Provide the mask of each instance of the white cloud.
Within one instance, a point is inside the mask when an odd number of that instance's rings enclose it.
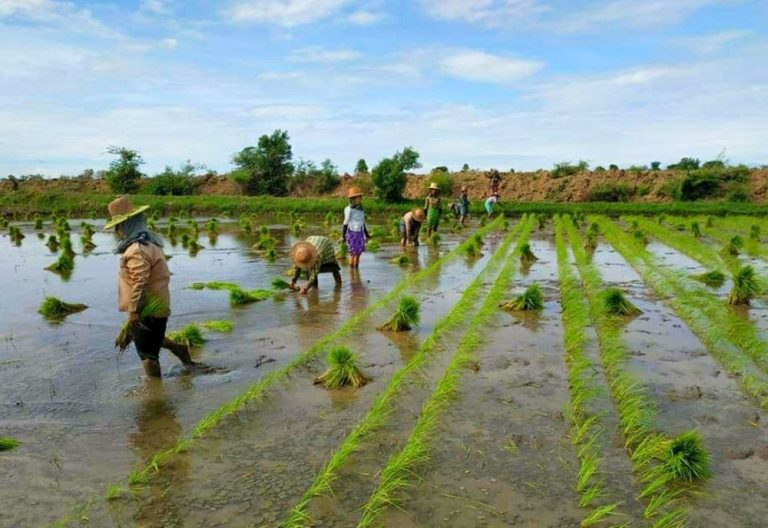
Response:
[[[225,11],[225,16],[235,23],[250,23],[273,24],[285,27],[292,27],[310,23],[324,18],[338,11],[352,0],[237,0]]]
[[[689,48],[700,54],[707,54],[716,53],[728,45],[736,41],[744,39],[752,35],[752,31],[742,30],[728,30],[689,38],[678,39],[673,42]]]
[[[385,17],[382,14],[364,10],[360,10],[352,13],[348,16],[347,20],[352,24],[364,26],[371,25],[375,24],[383,19]]]
[[[456,78],[473,81],[496,83],[510,83],[531,76],[543,67],[543,63],[539,62],[495,55],[479,51],[462,51],[444,57],[440,63],[442,71],[451,76]]]
[[[51,0],[0,0],[0,20],[7,18],[16,18],[38,24],[62,28],[74,32],[84,32],[106,37],[116,37],[117,33],[95,19],[89,9],[79,8],[74,2]]]
[[[549,8],[538,0],[421,0],[421,3],[429,15],[439,19],[453,21],[460,21],[495,26],[502,26],[514,21],[529,19],[549,10]]]
[[[255,118],[260,120],[276,122],[311,120],[323,119],[331,116],[331,112],[325,107],[318,105],[277,104],[266,104],[253,107],[250,111],[250,115]]]
[[[141,0],[139,7],[139,11],[142,13],[148,13],[156,15],[168,15],[171,11],[172,0]]]
[[[175,49],[178,45],[178,40],[174,38],[165,38],[160,41],[161,46],[167,49]]]
[[[349,62],[361,58],[362,54],[358,51],[350,49],[334,49],[334,50],[317,47],[297,49],[289,54],[289,59],[296,62],[321,63]]]

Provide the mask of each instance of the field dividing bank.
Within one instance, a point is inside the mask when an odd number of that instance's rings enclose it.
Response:
[[[439,341],[448,331],[455,330],[465,319],[468,312],[479,299],[486,279],[493,276],[501,265],[514,239],[519,236],[518,246],[526,239],[533,226],[533,217],[528,217],[521,220],[507,236],[483,269],[471,282],[460,299],[442,319],[436,323],[433,332],[425,339],[412,359],[393,374],[384,390],[379,394],[367,413],[345,438],[316,477],[312,484],[289,514],[282,526],[293,528],[305,526],[310,522],[309,506],[312,499],[325,494],[333,494],[332,486],[341,468],[358,448],[362,441],[382,426],[393,411],[395,399],[405,385],[413,381],[413,375],[425,366]]]
[[[252,402],[262,401],[269,390],[277,383],[285,379],[294,371],[310,363],[332,344],[357,329],[373,314],[393,301],[406,290],[417,285],[425,279],[438,272],[443,264],[463,254],[468,246],[475,243],[474,237],[483,236],[502,227],[504,220],[500,215],[494,221],[479,229],[464,241],[431,265],[405,277],[389,292],[366,307],[344,323],[333,332],[321,337],[310,347],[282,367],[265,375],[235,398],[223,404],[206,415],[194,425],[188,435],[181,434],[175,446],[155,453],[146,465],[131,472],[127,479],[128,487],[146,483],[152,474],[160,472],[163,464],[168,462],[174,455],[188,451],[195,441],[209,430],[218,425],[226,418]],[[74,522],[78,522],[100,496],[93,496],[74,508],[72,513],[53,524],[57,527],[65,527]],[[112,484],[106,491],[107,497],[114,498],[126,491],[120,484]]]
[[[346,199],[331,197],[296,197],[208,195],[175,196],[136,195],[131,198],[135,204],[150,205],[152,213],[169,215],[185,212],[192,214],[219,214],[233,216],[280,211],[324,215],[330,210],[339,209],[346,203]],[[768,215],[768,204],[717,202],[674,202],[668,203],[616,202],[505,202],[503,196],[497,210],[507,215],[519,215],[528,213],[561,214],[575,213],[624,215],[628,214],[649,215],[667,214],[678,215],[724,215],[729,214]],[[106,216],[106,207],[116,194],[29,191],[21,190],[2,194],[0,198],[0,216],[15,220],[32,219],[36,215],[64,214],[98,218]],[[373,214],[398,212],[403,213],[424,203],[420,199],[391,203],[369,198],[365,202],[366,211]],[[471,204],[471,213],[484,215],[482,200],[474,200]]]
[[[379,482],[368,501],[363,507],[363,512],[357,528],[365,528],[377,525],[380,515],[388,506],[396,506],[403,491],[413,485],[418,467],[430,458],[430,444],[441,418],[458,394],[462,371],[468,367],[476,350],[482,345],[484,329],[494,315],[498,314],[498,305],[503,299],[517,271],[519,255],[532,225],[533,218],[528,218],[526,227],[515,248],[507,257],[503,267],[480,309],[467,325],[466,331],[459,341],[452,359],[437,384],[433,393],[423,404],[417,419],[403,448],[392,456],[379,474]]]
[[[768,346],[760,339],[754,326],[729,309],[724,300],[709,292],[682,272],[661,267],[655,257],[644,247],[608,219],[596,217],[592,219],[599,225],[606,239],[626,260],[637,272],[656,295],[669,304],[678,315],[706,346],[710,353],[740,385],[744,392],[757,400],[761,407],[768,407],[768,378],[759,365],[768,366]]]
[[[584,243],[573,221],[568,217],[564,221],[576,265],[580,275],[590,314],[598,339],[604,375],[619,416],[619,426],[624,438],[624,446],[629,453],[634,471],[642,487],[638,497],[646,506],[643,516],[657,527],[681,527],[687,525],[687,510],[677,504],[683,491],[674,477],[665,467],[657,457],[673,439],[659,429],[657,422],[655,406],[642,382],[626,368],[629,356],[622,337],[624,318],[609,313],[604,302],[604,284],[600,274],[584,248]]]
[[[619,508],[621,504],[613,490],[607,488],[602,477],[610,470],[603,459],[603,447],[606,442],[603,420],[605,414],[612,411],[595,412],[594,407],[602,392],[595,385],[595,375],[599,370],[586,354],[587,337],[586,332],[591,323],[589,308],[585,300],[580,281],[576,277],[569,261],[564,222],[559,215],[554,220],[556,246],[565,357],[569,386],[569,408],[568,416],[572,425],[571,439],[576,449],[576,455],[579,462],[576,490],[580,497],[580,508],[590,508],[581,523],[586,526],[599,522],[607,516],[624,515]]]

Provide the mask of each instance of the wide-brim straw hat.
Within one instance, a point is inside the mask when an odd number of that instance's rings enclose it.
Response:
[[[429,190],[439,190],[439,186],[434,182],[432,182],[429,187]]]
[[[415,219],[419,222],[423,222],[426,218],[426,214],[424,210],[420,208],[416,208],[412,213],[413,218]]]
[[[316,246],[304,241],[300,241],[293,245],[290,252],[290,257],[295,266],[302,269],[310,268],[314,265],[318,258],[318,252]]]
[[[355,186],[353,186],[349,188],[347,195],[348,198],[352,198],[360,196],[364,195],[363,194],[359,188]]]
[[[108,204],[108,210],[110,215],[110,219],[105,225],[104,229],[110,229],[132,217],[142,213],[149,209],[151,206],[146,205],[134,207],[127,196],[120,196]]]
[[[466,192],[468,190],[467,186],[462,186],[460,190],[462,191],[460,192]]]

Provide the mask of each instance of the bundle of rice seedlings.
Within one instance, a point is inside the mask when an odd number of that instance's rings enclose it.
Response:
[[[753,298],[761,293],[761,287],[758,279],[752,266],[747,265],[738,270],[732,277],[733,286],[731,291],[727,300],[727,304],[732,305],[749,305],[752,298]]]
[[[481,247],[485,245],[485,243],[480,233],[476,233],[473,235],[473,239],[479,247]]]
[[[714,220],[712,216],[708,216],[706,220],[705,226],[709,228],[712,227],[714,227]]]
[[[339,244],[339,248],[336,254],[336,258],[339,260],[347,260],[347,259],[349,255],[349,251],[348,244],[345,242],[347,241],[343,241]]]
[[[193,323],[191,323],[178,330],[172,332],[167,335],[168,339],[176,343],[188,346],[189,347],[195,347],[202,346],[206,340],[198,326]]]
[[[271,248],[275,248],[277,243],[275,238],[274,238],[267,232],[266,234],[262,232],[258,241],[254,244],[253,248],[260,250],[267,250]]]
[[[750,229],[750,239],[756,241],[760,242],[761,231],[760,226],[756,225],[752,225]]]
[[[234,327],[234,322],[227,320],[214,320],[210,321],[204,322],[200,325],[209,330],[224,333],[228,333],[233,331]]]
[[[253,290],[247,291],[239,288],[230,289],[230,304],[233,306],[243,305],[262,301],[269,298],[272,294],[272,292],[268,290]]]
[[[251,219],[244,215],[240,217],[239,221],[239,225],[242,230],[246,233],[250,234],[252,230],[252,226]]]
[[[269,229],[266,225],[260,227],[260,235],[265,236],[269,235],[270,233]]]
[[[691,232],[694,238],[700,238],[702,237],[702,233],[699,226],[698,222],[692,222],[691,225]]]
[[[141,321],[151,317],[158,317],[163,314],[167,313],[167,305],[159,298],[152,296],[148,296],[145,300],[139,313],[139,320]],[[133,340],[130,327],[126,321],[122,326],[115,341],[115,346],[119,349],[120,355],[124,352]]]
[[[74,256],[75,254],[72,248],[70,237],[66,236],[61,241],[61,252],[56,262],[45,268],[47,270],[65,274],[71,272],[74,268]]]
[[[199,228],[198,224],[194,219],[190,219],[187,223],[192,238],[197,238],[199,235]]]
[[[44,225],[43,224],[43,218],[39,216],[36,216],[34,220],[34,228],[35,230],[39,230],[43,229]]]
[[[182,234],[181,239],[181,244],[184,249],[188,248],[190,240],[189,234],[185,232],[185,233]]]
[[[718,288],[722,286],[725,281],[725,275],[721,272],[717,270],[692,275],[691,277],[695,280],[699,281],[710,287],[714,288]]]
[[[51,234],[48,238],[45,245],[47,246],[49,250],[54,251],[58,251],[59,247],[59,241],[55,234]]]
[[[390,260],[391,263],[403,266],[408,265],[411,261],[409,255],[405,254],[401,254],[397,256]]]
[[[538,259],[534,254],[531,249],[530,244],[526,242],[522,244],[521,248],[520,257],[520,262],[523,264],[530,264],[538,260]]]
[[[190,256],[195,256],[200,250],[204,248],[205,247],[198,243],[196,239],[192,239],[188,241],[187,248],[189,252]]]
[[[548,218],[548,216],[544,214],[538,214],[536,218],[537,219],[538,227],[539,230],[544,229],[546,226]]]
[[[0,217],[0,229],[5,229],[8,227],[9,223],[7,219],[3,217]]]
[[[0,437],[0,451],[8,451],[16,448],[20,446],[21,442],[13,438],[9,437]]]
[[[157,226],[154,220],[153,219],[149,219],[148,221],[147,219],[147,227],[152,231],[158,231]]]
[[[696,431],[689,431],[680,434],[674,438],[665,443],[662,453],[660,457],[662,466],[666,474],[676,480],[690,482],[708,479],[712,475],[711,460],[710,456],[705,449],[700,434]]]
[[[14,245],[20,245],[25,236],[18,227],[14,226],[9,226],[9,235],[11,240]]]
[[[501,308],[508,311],[538,311],[544,309],[543,295],[540,286],[537,284],[532,284],[521,294],[514,299],[500,303]]]
[[[80,312],[88,308],[86,304],[72,303],[67,303],[62,301],[57,298],[50,296],[46,296],[38,311],[38,313],[47,319],[54,320],[61,320],[70,314]]]
[[[272,280],[271,285],[274,290],[290,289],[290,283],[284,279],[280,277],[276,277]]]
[[[644,231],[638,229],[633,232],[633,236],[636,242],[643,246],[647,246],[649,242],[649,240],[647,236]]]
[[[594,231],[589,231],[586,236],[584,244],[584,247],[586,250],[591,252],[595,250],[597,246],[597,233],[593,232]]]
[[[81,243],[83,250],[87,252],[92,250],[98,247],[92,242],[91,235],[87,233],[82,233],[80,239],[81,237]]]
[[[474,239],[465,247],[465,255],[468,257],[473,258],[482,256],[479,244],[478,244],[476,239]]]
[[[438,232],[433,232],[431,236],[427,239],[428,244],[433,245],[438,245],[440,242],[441,238]]]
[[[57,227],[58,227],[64,231],[71,231],[71,227],[67,220],[67,219],[62,217],[61,219],[60,217],[57,223]]]
[[[380,242],[376,239],[375,239],[368,241],[366,244],[366,250],[370,252],[376,252],[380,251],[381,247],[381,246]]]
[[[203,289],[205,288],[213,290],[226,290],[241,289],[239,285],[235,283],[220,281],[213,281],[205,283],[193,283],[191,287],[193,289]]]
[[[209,234],[217,234],[218,232],[218,223],[217,219],[213,218],[206,223],[206,229]]]
[[[357,364],[357,357],[347,347],[338,347],[330,350],[327,357],[328,365],[328,369],[314,380],[314,384],[318,384],[331,389],[338,389],[348,386],[357,387],[361,387],[368,383],[371,379],[361,372]]]
[[[293,222],[292,227],[293,235],[298,237],[301,233],[301,232],[304,227],[304,223],[302,219],[298,218]]]
[[[743,246],[743,240],[740,236],[736,235],[730,239],[728,243],[721,249],[721,254],[727,257],[735,257],[740,254],[740,250]]]
[[[401,297],[401,299],[397,309],[388,322],[378,327],[379,330],[390,331],[405,331],[409,330],[414,326],[418,325],[420,318],[420,304],[415,298],[408,296]]]
[[[174,222],[171,220],[168,225],[166,229],[166,233],[168,237],[172,238],[176,236],[177,228]]]
[[[270,247],[264,252],[264,256],[265,258],[268,262],[272,262],[276,261],[278,256],[275,247]]]
[[[503,229],[504,231],[508,231],[510,227],[511,224],[510,224],[509,220],[505,219],[503,225]]]
[[[604,292],[603,303],[605,310],[608,314],[621,316],[634,315],[641,313],[641,311],[626,299],[622,291],[618,288],[610,288]]]

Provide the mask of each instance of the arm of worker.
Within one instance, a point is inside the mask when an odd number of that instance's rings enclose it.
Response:
[[[308,272],[308,281],[307,285],[300,290],[302,294],[308,293],[313,287],[317,287],[318,281],[319,266],[316,266]]]
[[[301,273],[301,268],[294,266],[294,274],[290,285],[290,289],[293,291],[297,291],[300,289],[296,286],[296,282],[299,280]]]
[[[145,290],[149,282],[151,266],[149,260],[139,251],[126,255],[125,260],[125,265],[131,285],[131,290],[129,295],[128,314],[128,321],[132,324],[138,323],[139,317],[140,305],[144,295]]]
[[[367,229],[367,227],[364,223],[363,228],[366,240],[370,240],[372,237]]]

